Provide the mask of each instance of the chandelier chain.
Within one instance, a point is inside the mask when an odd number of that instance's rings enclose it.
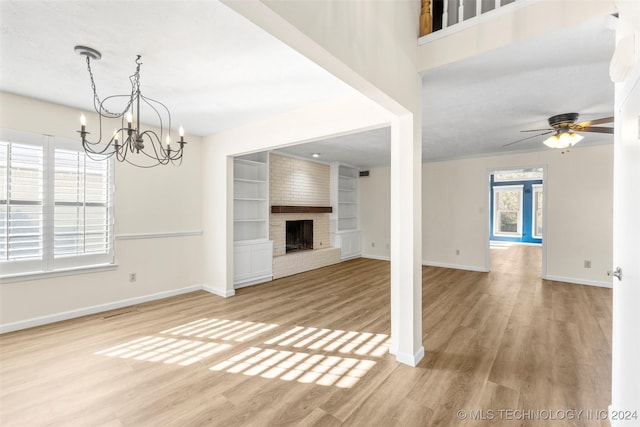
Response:
[[[94,98],[94,107],[98,113],[102,112],[109,116],[114,118],[121,117],[131,106],[136,90],[139,91],[140,83],[140,67],[143,63],[139,62],[141,56],[137,55],[136,63],[137,65],[135,73],[129,77],[132,85],[131,96],[129,101],[122,112],[116,113],[110,111],[103,105],[104,101],[101,101],[97,92],[94,76],[91,67],[90,56],[86,55],[87,68],[90,78],[91,86]]]

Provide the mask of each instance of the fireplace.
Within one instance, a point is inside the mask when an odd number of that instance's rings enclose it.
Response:
[[[313,220],[288,220],[286,223],[286,253],[313,249]]]

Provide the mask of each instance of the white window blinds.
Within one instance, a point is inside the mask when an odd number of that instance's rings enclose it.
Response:
[[[89,159],[78,143],[51,137],[36,137],[32,135],[3,130],[0,142],[0,259],[2,276],[52,271],[78,267],[113,263],[113,160]]]
[[[4,261],[15,260],[36,260],[42,258],[43,250],[43,224],[44,220],[43,203],[44,199],[43,180],[44,159],[42,146],[12,143],[1,141],[0,147],[0,260]]]

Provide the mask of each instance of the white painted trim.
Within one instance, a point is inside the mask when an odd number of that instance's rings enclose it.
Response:
[[[419,350],[413,355],[405,353],[399,352],[396,354],[396,360],[401,363],[414,367],[423,359],[425,354],[424,347],[421,346]]]
[[[502,246],[514,246],[516,245],[521,246],[532,246],[543,247],[542,243],[521,242],[502,241],[498,240],[491,240],[490,243],[493,243],[495,247],[496,246],[501,246],[500,244],[505,244],[503,245]]]
[[[234,289],[238,289],[241,288],[255,285],[271,281],[273,280],[273,276],[274,275],[270,274],[264,276],[256,277],[246,281],[240,282],[234,284]]]
[[[118,264],[102,264],[100,265],[95,265],[76,267],[59,270],[40,272],[22,273],[0,277],[0,284],[7,283],[53,278],[58,277],[75,275],[108,271],[117,269]]]
[[[226,298],[230,297],[235,295],[235,291],[234,289],[223,291],[222,291],[211,286],[206,285],[202,285],[201,289],[208,292],[221,297]]]
[[[541,277],[545,280],[563,282],[573,284],[585,285],[592,286],[608,288],[612,288],[613,287],[611,282],[606,282],[591,280],[575,278],[559,276],[549,275],[545,275],[547,276]]]
[[[446,268],[454,269],[471,271],[480,272],[488,272],[489,270],[484,267],[478,266],[473,266],[463,265],[444,263],[433,261],[422,260],[422,266],[428,266]]]
[[[537,219],[536,212],[536,193],[543,193],[543,200],[542,204],[543,208],[543,216],[542,220],[543,224],[543,232],[544,230],[544,180],[542,184],[532,184],[532,202],[531,206],[532,214],[531,229],[532,227],[531,234],[532,238],[537,239],[542,239],[543,235],[536,235],[536,217]]]
[[[418,40],[418,45],[423,45],[459,32],[479,24],[484,21],[487,21],[500,16],[511,13],[518,9],[525,7],[539,0],[519,0],[489,11],[483,13],[478,16],[471,17],[461,22],[455,23],[421,37]],[[460,2],[461,6],[464,2]],[[443,21],[443,26],[445,25]]]
[[[494,185],[492,186],[493,202],[493,236],[498,237],[510,237],[512,238],[517,237],[522,238],[523,234],[523,210],[524,188],[524,184],[512,185]],[[519,208],[517,214],[517,232],[505,232],[499,231],[499,214],[498,205],[496,202],[498,193],[505,192],[513,192],[515,191],[519,192],[519,201],[520,199]]]
[[[141,233],[118,234],[115,236],[116,240],[131,240],[142,239],[163,238],[180,237],[195,236],[199,236],[203,235],[203,230],[194,230],[192,231],[187,231],[165,232]]]
[[[367,254],[361,254],[361,257],[364,258],[379,260],[386,261],[390,261],[390,256],[373,255]]]
[[[75,318],[107,311],[170,297],[196,291],[203,289],[202,285],[195,285],[187,287],[148,295],[147,295],[89,307],[59,313],[6,324],[0,325],[0,334],[52,323]]]

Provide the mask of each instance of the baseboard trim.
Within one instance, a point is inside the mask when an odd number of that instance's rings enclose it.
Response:
[[[118,234],[114,236],[116,240],[132,240],[145,239],[166,238],[179,237],[200,236],[204,235],[202,230],[194,230],[192,231],[187,231],[165,232],[141,233]]]
[[[463,265],[444,263],[432,261],[423,260],[422,263],[423,266],[428,266],[445,268],[463,270],[479,272],[488,272],[488,270],[484,267],[473,266]]]
[[[268,282],[273,280],[273,275],[265,275],[267,276],[263,276],[256,278],[252,279],[248,281],[236,283],[234,285],[234,289],[238,289],[263,283]]]
[[[235,291],[234,289],[228,290],[223,291],[208,285],[202,285],[201,289],[205,291],[221,297],[226,298],[231,297],[235,295]]]
[[[401,352],[397,352],[396,356],[396,360],[401,363],[414,367],[423,359],[425,354],[424,347],[421,346],[419,350],[413,355],[406,353]]]
[[[187,287],[148,295],[147,295],[84,308],[34,318],[0,325],[0,334],[20,330],[52,323],[98,313],[130,306],[183,294],[200,290],[204,287],[200,285],[195,285]]]
[[[547,275],[542,279],[546,280],[563,282],[573,284],[592,286],[608,288],[613,288],[612,283],[590,280],[567,277],[551,275]]]
[[[388,256],[372,255],[366,254],[362,254],[361,257],[364,258],[379,260],[386,261],[390,261],[390,257]]]

